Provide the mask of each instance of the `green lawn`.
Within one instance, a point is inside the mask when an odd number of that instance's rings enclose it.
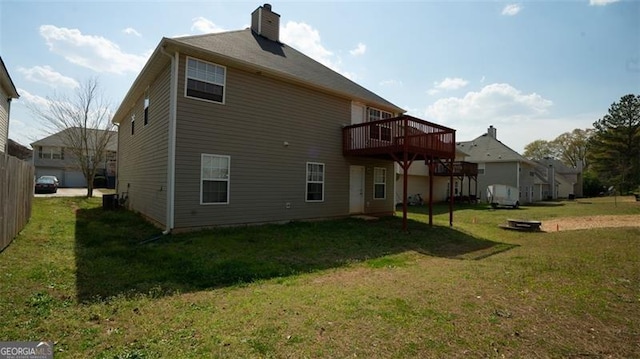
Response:
[[[55,341],[56,358],[317,358],[568,357],[623,358],[640,357],[640,227],[533,233],[506,231],[497,227],[508,218],[547,220],[570,216],[637,215],[640,222],[640,203],[623,197],[586,200],[547,203],[514,210],[492,210],[483,205],[456,205],[453,228],[448,228],[448,206],[435,206],[434,227],[428,227],[428,212],[423,208],[411,208],[409,233],[400,233],[401,217],[369,221],[353,219],[224,229],[161,237],[159,231],[134,214],[123,211],[103,212],[99,198],[36,198],[31,222],[0,256],[0,340]]]

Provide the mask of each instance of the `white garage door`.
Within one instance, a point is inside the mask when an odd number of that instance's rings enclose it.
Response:
[[[65,171],[64,179],[61,184],[62,186],[66,187],[75,188],[79,188],[86,187],[86,181],[84,176],[82,172],[76,171]]]

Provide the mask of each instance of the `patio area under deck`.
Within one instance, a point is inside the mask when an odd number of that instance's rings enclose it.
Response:
[[[391,160],[397,162],[403,170],[403,230],[407,231],[407,171],[414,161],[425,161],[429,168],[429,173],[434,174],[436,163],[449,163],[448,168],[453,168],[456,148],[455,135],[455,130],[407,115],[397,117],[351,125],[343,127],[343,156],[360,156]],[[453,171],[450,175],[449,225],[453,226]],[[433,224],[433,176],[430,174],[429,207],[429,225]]]
[[[478,193],[478,184],[477,180],[478,172],[478,164],[464,161],[454,161],[452,166],[448,163],[439,163],[435,166],[434,173],[435,176],[450,176],[451,173],[461,181],[460,193],[454,194],[454,202],[464,202],[475,203],[479,200]],[[464,194],[464,182],[465,177],[468,178],[467,183],[468,184],[467,195]],[[471,181],[473,180],[475,184],[475,190],[473,194],[471,192]]]

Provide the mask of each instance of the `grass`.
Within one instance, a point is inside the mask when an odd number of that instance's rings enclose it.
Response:
[[[56,342],[56,358],[183,358],[379,357],[383,358],[428,357],[640,357],[640,228],[599,229],[543,233],[525,233],[500,230],[497,225],[507,218],[544,219],[605,214],[640,214],[640,204],[621,197],[549,203],[512,210],[490,210],[484,206],[456,205],[453,228],[449,228],[447,206],[435,206],[434,227],[427,226],[428,217],[425,208],[412,208],[408,233],[400,233],[399,217],[366,222],[354,219],[212,230],[164,237],[133,213],[101,210],[99,199],[69,198],[36,198],[31,222],[0,256],[0,340],[48,340]]]

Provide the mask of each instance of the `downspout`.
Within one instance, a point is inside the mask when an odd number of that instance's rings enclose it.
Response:
[[[161,52],[171,58],[170,91],[169,113],[168,136],[167,178],[166,230],[161,233],[165,235],[169,234],[174,227],[174,217],[175,181],[175,159],[176,137],[177,100],[178,79],[179,67],[179,54],[177,51],[172,55],[166,52],[164,47],[160,47]]]

